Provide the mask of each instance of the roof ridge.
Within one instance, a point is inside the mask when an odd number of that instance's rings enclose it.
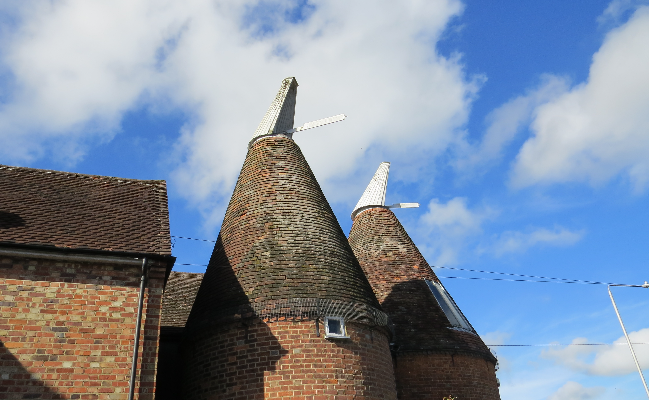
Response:
[[[166,180],[162,179],[145,179],[127,178],[103,175],[87,174],[75,172],[35,168],[29,167],[13,166],[0,164],[0,170],[14,170],[30,172],[29,171],[44,173],[48,173],[66,176],[67,175],[88,178],[92,178],[103,179],[109,181],[117,180],[119,182],[123,181],[137,183],[148,183],[152,184],[161,182],[166,184]]]

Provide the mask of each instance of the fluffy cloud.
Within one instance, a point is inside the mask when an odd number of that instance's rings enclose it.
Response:
[[[609,32],[599,50],[594,56],[587,81],[568,90],[550,101],[535,107],[531,129],[534,135],[522,146],[514,165],[511,183],[517,188],[540,183],[587,181],[593,184],[601,183],[619,174],[625,174],[637,188],[645,186],[648,179],[648,7],[640,7],[625,24]]]
[[[577,345],[543,351],[542,357],[552,360],[573,370],[599,376],[610,376],[623,375],[636,372],[636,368],[624,336],[622,336],[611,345],[605,346],[583,346]],[[642,369],[648,369],[648,345],[635,345],[635,353]],[[634,332],[630,332],[629,336],[632,343],[648,343],[649,329],[645,328]],[[588,343],[587,338],[576,338],[571,342],[575,344]]]
[[[492,111],[486,118],[487,128],[484,136],[480,144],[476,146],[466,146],[463,150],[463,157],[459,157],[456,163],[462,169],[478,166],[501,157],[503,149],[529,124],[536,108],[557,97],[568,90],[569,85],[566,79],[552,75],[544,75],[538,87],[528,91],[525,95],[518,96]]]
[[[424,251],[433,254],[432,265],[441,266],[456,263],[460,250],[467,245],[467,239],[482,232],[482,223],[496,213],[489,208],[472,210],[467,206],[467,198],[456,197],[450,200],[445,204],[436,199],[430,201],[427,212],[420,219],[420,227],[427,239],[427,243],[418,246]]]
[[[499,331],[492,331],[494,332],[489,332],[481,335],[483,342],[489,345],[501,345],[505,343],[513,335],[510,333]]]
[[[508,231],[501,234],[494,246],[494,250],[497,256],[509,253],[524,252],[529,248],[538,245],[567,246],[574,244],[580,240],[584,235],[584,231],[571,231],[562,227],[556,227],[552,230],[544,228],[539,228],[529,233]]]
[[[299,84],[296,124],[340,113],[348,114],[346,122],[295,135],[320,181],[353,172],[370,147],[376,156],[395,160],[419,152],[435,157],[457,139],[457,128],[466,122],[470,104],[481,82],[467,78],[458,59],[440,57],[434,45],[450,19],[463,11],[459,0],[393,2],[385,0],[371,3],[328,0],[309,2],[278,0],[272,1],[145,0],[141,1],[115,1],[108,4],[92,2],[45,2],[20,8],[15,20],[1,28],[5,33],[0,43],[1,69],[6,96],[0,106],[0,156],[11,162],[24,162],[68,147],[67,158],[82,158],[86,147],[109,139],[119,131],[121,118],[127,110],[143,107],[162,112],[181,109],[188,117],[173,154],[178,163],[173,179],[180,191],[195,202],[222,202],[229,193],[245,155],[247,143],[285,76],[296,76]]]
[[[588,400],[596,398],[605,391],[605,387],[591,387],[587,388],[576,382],[569,381],[553,394],[546,399],[549,400]]]

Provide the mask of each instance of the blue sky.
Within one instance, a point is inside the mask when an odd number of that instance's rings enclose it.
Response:
[[[295,125],[340,113],[348,115],[346,121],[295,135],[346,233],[351,229],[350,212],[381,161],[392,162],[386,202],[420,202],[421,208],[395,211],[429,262],[435,266],[641,285],[648,277],[648,4],[631,0],[577,2],[467,1],[348,2],[338,1],[156,1],[130,2],[4,2],[0,12],[0,163],[140,179],[168,180],[172,236],[214,239],[245,155],[247,143],[285,76],[295,76],[299,83]],[[605,286],[440,278],[487,344],[562,344],[558,346],[494,347],[499,359],[502,399],[644,399],[643,388],[626,346],[614,344],[623,337]],[[612,290],[633,340],[648,343],[648,289],[616,288]],[[179,263],[207,264],[212,244],[176,238],[174,248]],[[438,276],[494,278],[493,274],[436,268]],[[648,345],[637,345],[637,352],[648,376]],[[610,346],[563,346],[570,343],[606,343]],[[202,267],[178,266],[177,270],[202,271]]]

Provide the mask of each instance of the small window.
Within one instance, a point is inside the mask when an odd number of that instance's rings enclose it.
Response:
[[[473,333],[473,329],[454,301],[442,285],[439,283],[428,280],[425,280],[426,283],[443,311],[448,319],[452,327],[469,331]]]
[[[324,321],[326,333],[325,338],[350,338],[346,334],[344,319],[341,317],[325,317]]]

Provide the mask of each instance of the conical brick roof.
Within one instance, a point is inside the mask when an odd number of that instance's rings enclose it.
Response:
[[[375,296],[317,181],[297,144],[286,136],[272,136],[259,137],[250,147],[224,218],[223,224],[208,267],[188,321],[188,325],[240,313],[241,306],[250,305],[257,311],[269,309],[293,299],[327,299],[334,302],[363,305],[375,311],[379,306]],[[292,110],[283,110],[284,115],[292,114]]]
[[[473,354],[494,361],[492,354],[472,328],[464,330],[453,327],[427,284],[426,280],[442,285],[393,212],[385,207],[376,207],[363,210],[355,216],[349,239],[352,248],[370,282],[383,310],[387,313],[394,325],[394,340],[397,351],[417,351]]]

